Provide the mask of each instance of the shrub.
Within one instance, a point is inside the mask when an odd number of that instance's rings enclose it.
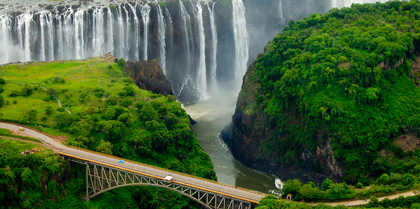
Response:
[[[118,104],[117,98],[115,96],[111,96],[113,97],[108,98],[105,103],[106,103],[107,106],[113,106]]]
[[[120,60],[119,58],[117,62],[120,67],[124,68],[126,64],[126,61],[122,58],[120,58]]]
[[[359,182],[356,184],[356,188],[362,188],[363,186],[364,185],[360,182]]]

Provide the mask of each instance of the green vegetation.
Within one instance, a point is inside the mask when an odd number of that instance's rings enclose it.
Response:
[[[420,1],[413,0],[408,2],[393,1],[382,4],[353,5],[351,8],[333,9],[324,15],[314,14],[299,22],[290,21],[289,25],[268,44],[266,52],[257,59],[252,78],[247,77],[262,86],[256,94],[257,105],[246,109],[262,107],[269,121],[265,128],[274,131],[273,137],[265,139],[262,144],[267,153],[273,153],[278,164],[301,166],[323,172],[318,163],[309,164],[299,158],[304,151],[315,153],[319,144],[328,142],[332,145],[335,158],[344,171],[344,181],[354,184],[358,182],[365,184],[385,173],[394,173],[401,176],[407,175],[420,176],[415,166],[420,165],[420,151],[418,147],[404,150],[393,142],[401,136],[408,135],[418,139],[420,135],[420,89],[415,85],[419,82],[410,76],[412,66],[420,64],[417,58],[420,54]],[[401,185],[414,185],[412,181]]]
[[[76,208],[82,208],[83,203],[79,198],[81,190],[77,187],[84,187],[83,180],[69,182],[63,180],[62,176],[67,173],[69,175],[69,167],[66,161],[62,160],[49,149],[22,142],[0,138],[0,199],[2,207],[21,208],[65,208],[69,207]],[[72,171],[71,179],[84,178],[83,166],[82,165],[74,167],[79,170]],[[34,153],[23,155],[22,151],[35,149]],[[73,201],[76,197],[79,201]]]
[[[327,178],[323,183],[322,181],[321,190],[312,182],[303,185],[300,181],[296,179],[287,181],[283,187],[282,194],[284,197],[289,194],[293,195],[293,199],[297,201],[305,200],[307,202],[311,201],[324,202],[354,199],[365,199],[374,196],[376,197],[389,195],[407,191],[414,188],[414,194],[416,194],[416,188],[420,189],[420,185],[413,175],[408,173],[403,175],[392,173],[390,175],[384,174],[376,180],[375,184],[368,185],[370,187],[357,189],[358,185],[354,186],[354,187],[345,183],[335,183],[331,180]],[[387,182],[382,180],[387,179]]]
[[[5,129],[0,128],[0,136],[9,136],[15,138],[23,139],[35,142],[41,143],[43,142],[38,139],[37,139],[30,137],[23,136],[17,135],[13,135],[11,132],[11,130]]]
[[[280,199],[272,195],[269,195],[261,200],[257,208],[258,209],[335,209],[343,209],[348,208],[343,205],[339,205],[334,207],[329,205],[320,204],[316,206],[294,202],[288,202],[282,199]],[[388,208],[409,208],[414,209],[419,208],[420,195],[403,198],[401,195],[398,199],[390,200],[386,198],[380,202],[376,197],[372,196],[371,201],[366,205],[361,206],[357,207],[351,207],[352,209],[373,208],[371,209]]]
[[[109,64],[97,57],[82,61],[64,61],[48,63],[37,63],[10,65],[0,67],[1,76],[6,82],[3,95],[8,95],[5,100],[17,100],[0,108],[0,120],[16,122],[26,124],[51,134],[56,135],[63,133],[68,137],[67,144],[129,159],[201,177],[212,179],[216,178],[208,155],[202,151],[193,133],[186,113],[172,95],[164,96],[139,89],[134,83],[133,79],[126,77],[121,70],[125,63],[122,58],[116,63]],[[101,207],[123,208],[137,206],[147,208],[152,206],[162,208],[184,207],[191,204],[191,200],[179,194],[162,189],[146,187],[128,187],[113,190],[102,195],[87,203],[83,203],[84,207]],[[63,195],[70,195],[72,204],[82,204],[80,200],[84,194],[84,177],[79,176],[76,172],[84,172],[84,167],[71,169],[74,177],[67,182],[74,184],[72,193],[62,192],[57,198],[64,198]],[[56,201],[56,198],[39,199],[35,207],[43,207],[42,201]],[[7,206],[17,206],[19,199],[12,199],[3,205]],[[66,187],[60,183],[59,190],[66,191]],[[59,98],[63,107],[59,108],[56,97]],[[10,96],[13,91],[17,95]],[[20,92],[31,92],[25,94]]]

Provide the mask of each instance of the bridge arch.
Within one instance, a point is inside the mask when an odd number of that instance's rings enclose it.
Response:
[[[86,167],[86,195],[85,200],[89,200],[105,192],[118,188],[133,186],[152,186],[167,189],[181,194],[197,202],[207,208],[226,208],[250,209],[256,207],[257,203],[252,203],[248,201],[219,194],[216,192],[212,192],[199,189],[182,184],[175,181],[167,182],[159,177],[148,176],[119,169],[85,161]]]

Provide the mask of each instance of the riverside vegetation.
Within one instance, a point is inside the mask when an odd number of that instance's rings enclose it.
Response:
[[[125,76],[123,72],[125,61],[121,59],[117,62],[100,57],[77,61],[35,62],[0,66],[0,74],[3,86],[2,98],[3,106],[0,110],[0,120],[21,123],[53,135],[63,135],[68,137],[66,144],[84,148],[182,172],[214,180],[216,176],[208,155],[202,151],[191,129],[189,117],[172,95],[164,96],[140,89],[135,85],[132,78]],[[157,188],[136,186],[116,189],[105,193],[88,202],[81,201],[85,191],[85,166],[64,161],[47,149],[41,152],[24,156],[21,152],[34,146],[8,140],[0,139],[0,172],[0,201],[4,207],[36,208],[121,208],[133,207],[148,208],[152,207],[163,208],[181,208],[189,206],[198,207],[194,202],[180,194]],[[62,107],[58,106],[56,97],[60,99]]]
[[[363,5],[355,4],[350,8],[332,9],[324,15],[314,14],[298,22],[290,21],[288,26],[267,45],[264,53],[253,63],[244,79],[244,87],[239,96],[235,119],[242,120],[242,124],[237,127],[257,127],[264,132],[260,145],[262,150],[257,162],[264,163],[264,159],[275,159],[270,162],[280,166],[291,166],[309,169],[345,181],[339,184],[327,179],[322,184],[321,189],[312,182],[302,185],[299,180],[288,180],[284,187],[283,195],[292,194],[296,200],[315,201],[326,200],[361,199],[373,197],[372,202],[367,207],[392,207],[419,208],[419,197],[401,198],[393,201],[387,200],[378,203],[373,196],[414,189],[419,192],[420,159],[420,1],[412,0],[407,2],[395,1]],[[331,208],[323,205],[316,207],[294,203],[288,203],[270,196],[262,200],[259,208]],[[328,157],[330,164],[317,158],[323,151],[319,148],[324,144],[330,144],[332,151]],[[243,128],[244,144],[250,144],[258,130]],[[356,190],[345,182],[364,188],[360,190]],[[262,112],[263,116],[254,114]],[[372,184],[367,188],[362,186]]]

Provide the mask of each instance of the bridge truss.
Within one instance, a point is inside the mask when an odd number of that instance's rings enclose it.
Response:
[[[207,191],[174,182],[168,182],[159,177],[155,177],[141,174],[99,164],[67,156],[64,156],[66,160],[84,164],[86,165],[86,195],[85,200],[89,200],[100,194],[113,189],[122,187],[139,185],[160,187],[174,191],[192,199],[207,208],[214,209],[224,208],[227,209],[248,209],[255,208],[257,204]]]

